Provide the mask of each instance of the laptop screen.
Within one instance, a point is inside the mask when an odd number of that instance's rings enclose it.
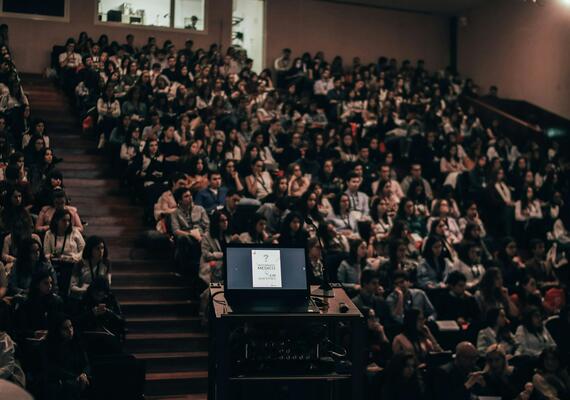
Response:
[[[258,247],[251,246],[226,247],[226,278],[225,282],[226,290],[252,291],[263,290],[270,290],[299,291],[308,290],[305,252],[303,248],[268,247],[262,246]]]

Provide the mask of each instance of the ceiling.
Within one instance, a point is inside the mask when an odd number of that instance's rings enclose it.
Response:
[[[497,0],[326,0],[326,1],[349,4],[398,10],[428,13],[439,14],[448,14],[452,15],[477,6]]]

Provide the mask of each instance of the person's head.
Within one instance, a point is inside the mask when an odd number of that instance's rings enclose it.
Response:
[[[412,163],[412,165],[410,167],[410,175],[411,175],[413,179],[420,179],[422,175],[422,169],[421,164],[417,163]]]
[[[492,301],[500,295],[500,291],[503,286],[503,279],[501,271],[498,268],[492,267],[486,270],[481,279],[480,284],[480,288],[483,295],[488,301]]]
[[[308,250],[308,255],[309,259],[314,260],[320,260],[321,258],[322,252],[322,248],[320,244],[319,240],[317,237],[313,237],[308,240],[307,248]]]
[[[347,177],[346,181],[348,190],[351,192],[357,192],[360,186],[362,181],[361,177],[354,173],[350,173]]]
[[[534,201],[535,191],[533,186],[531,185],[525,185],[525,187],[523,189],[523,200],[526,200],[526,202],[530,202]]]
[[[508,367],[507,359],[506,358],[506,354],[502,347],[498,344],[494,344],[489,346],[486,350],[485,354],[486,360],[486,368],[491,375],[503,375]]]
[[[543,323],[542,314],[539,308],[532,306],[525,311],[523,315],[522,324],[529,332],[533,333],[542,332],[543,328]]]
[[[284,223],[284,227],[289,234],[295,235],[302,230],[304,224],[302,215],[296,211],[291,211],[285,218]]]
[[[392,279],[394,287],[399,289],[404,293],[408,291],[412,284],[411,283],[409,275],[406,271],[400,270],[395,270],[392,274]]]
[[[463,297],[465,294],[467,278],[461,271],[451,271],[448,275],[446,279],[446,283],[449,289],[455,296],[459,297]]]
[[[229,228],[230,220],[230,216],[226,211],[222,210],[217,210],[210,216],[210,233],[213,238],[217,239],[226,234]]]
[[[74,339],[74,327],[70,317],[62,313],[59,313],[52,317],[49,328],[48,337],[49,341],[60,342],[68,342]]]
[[[108,249],[105,242],[103,238],[95,235],[94,235],[87,238],[83,252],[83,259],[92,261],[96,263],[102,261],[106,261],[108,258]]]
[[[230,211],[232,212],[236,210],[238,204],[242,197],[240,193],[239,193],[233,189],[229,189],[227,194],[226,197],[226,208]]]
[[[45,259],[41,243],[37,240],[32,237],[29,237],[22,240],[19,246],[18,250],[17,259],[18,264],[23,266],[25,270],[25,268],[30,268],[38,262],[43,262]],[[30,273],[33,271],[29,271]]]
[[[50,222],[50,231],[55,235],[67,235],[71,234],[72,230],[71,213],[66,209],[56,209],[52,218]]]
[[[254,175],[258,175],[262,173],[264,170],[264,164],[263,160],[260,159],[262,158],[254,158],[251,164],[252,166],[252,171]]]
[[[518,281],[519,286],[522,290],[524,295],[533,295],[540,294],[537,284],[536,279],[529,274],[528,273],[524,273],[520,278],[519,283]]]
[[[33,273],[30,285],[30,297],[34,298],[37,297],[43,297],[52,294],[54,282],[50,272],[47,270],[43,269]]]
[[[423,253],[423,257],[427,260],[432,261],[441,257],[443,253],[443,242],[441,238],[437,237],[430,237],[426,242],[425,247]]]
[[[389,244],[389,258],[392,264],[396,264],[402,262],[406,258],[407,248],[405,241],[401,239],[392,239]]]
[[[506,256],[511,259],[517,255],[517,244],[514,238],[510,237],[505,237],[502,242],[502,245],[500,253],[502,253]]]
[[[249,231],[252,238],[261,238],[263,233],[266,229],[267,225],[267,220],[262,214],[258,214],[256,213],[252,218],[252,219]]]
[[[534,238],[536,239],[531,239],[529,242],[529,248],[533,257],[540,259],[544,256],[545,252],[545,242],[540,239],[538,239]]]
[[[6,196],[9,201],[9,208],[17,208],[15,209],[22,207],[23,203],[23,196],[21,190],[17,188],[12,188],[7,192],[7,196]]]
[[[52,206],[57,210],[64,210],[67,203],[67,197],[65,192],[61,189],[55,189],[52,193]]]
[[[475,242],[465,242],[462,246],[460,253],[460,257],[463,261],[469,265],[476,265],[481,263],[481,248],[479,244]]]
[[[192,207],[193,203],[193,200],[191,191],[187,188],[180,188],[173,192],[174,198],[178,206],[186,209]]]
[[[218,171],[210,171],[208,175],[209,179],[209,185],[212,189],[216,190],[220,188],[222,184],[222,177],[220,172]]]
[[[374,222],[379,222],[379,220],[387,220],[388,204],[387,199],[376,197],[372,203],[370,211],[370,216]]]
[[[331,159],[326,159],[323,165],[323,171],[328,174],[332,174],[334,170],[334,161]]]
[[[361,292],[364,293],[373,295],[378,293],[380,286],[380,281],[377,273],[374,269],[367,268],[362,271],[360,279],[361,288]]]
[[[476,365],[478,358],[478,354],[477,350],[473,344],[469,342],[465,341],[460,343],[456,346],[455,355],[455,363],[457,367],[458,367],[466,373],[473,371]]]
[[[354,263],[361,262],[366,259],[367,251],[367,246],[365,241],[360,239],[355,239],[350,242],[349,256],[350,260]]]

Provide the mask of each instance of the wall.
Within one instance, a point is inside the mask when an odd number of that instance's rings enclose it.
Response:
[[[430,69],[444,68],[448,64],[449,43],[447,18],[415,13],[390,11],[374,8],[332,3],[315,0],[266,0],[265,63],[271,66],[283,47],[291,47],[295,55],[307,51],[313,53],[321,49],[330,61],[334,55],[341,55],[346,63],[350,63],[353,56],[360,56],[363,62],[374,62],[381,55],[400,59],[425,59]],[[103,33],[109,34],[111,40],[123,41],[127,33],[134,33],[137,44],[142,45],[148,36],[155,36],[160,43],[169,38],[180,48],[188,37],[193,39],[196,47],[206,47],[215,42],[221,42],[225,49],[231,41],[231,24],[232,0],[208,0],[206,6],[207,34],[203,34],[180,31],[159,31],[155,29],[129,26],[115,27],[94,24],[96,0],[70,0],[70,23],[35,21],[16,18],[2,18],[2,22],[8,23],[15,61],[22,72],[42,72],[49,63],[49,55],[54,44],[63,44],[69,36],[77,37],[80,31],[85,31],[91,36],[97,37]]]
[[[267,20],[266,41],[266,63],[271,66],[274,59],[279,56],[283,48],[288,47],[292,49],[294,56],[308,50],[312,54],[321,49],[329,61],[336,55],[341,55],[345,64],[350,64],[354,56],[360,56],[363,63],[374,62],[382,55],[400,60],[407,59],[416,60],[422,57],[430,69],[439,69],[449,65],[449,29],[448,19],[444,17],[416,13],[392,11],[369,7],[330,3],[316,0],[268,0],[266,15]]]
[[[1,21],[8,24],[12,51],[17,66],[21,72],[40,73],[49,65],[51,49],[56,44],[64,44],[68,36],[77,38],[80,31],[85,31],[91,36],[96,38],[103,33],[108,34],[110,39],[124,43],[127,33],[134,33],[136,45],[144,45],[149,35],[157,38],[159,45],[168,39],[172,40],[177,47],[182,47],[187,39],[192,39],[196,47],[207,47],[213,43],[222,43],[225,49],[231,43],[231,0],[209,0],[206,5],[207,33],[198,33],[180,30],[160,30],[146,27],[95,25],[96,0],[70,0],[70,22],[35,21],[27,19],[2,17]]]
[[[550,1],[541,6],[506,0],[466,12],[467,26],[459,27],[458,49],[459,69],[463,75],[473,78],[481,87],[481,92],[486,93],[491,85],[496,84],[499,88],[499,95],[504,98],[523,99],[570,119],[570,7],[557,0]]]

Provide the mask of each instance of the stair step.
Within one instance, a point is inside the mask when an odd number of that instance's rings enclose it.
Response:
[[[203,333],[136,333],[130,334],[126,336],[125,348],[128,352],[135,353],[179,352],[206,352],[208,349],[208,336]]]
[[[203,393],[207,391],[207,371],[186,371],[188,372],[170,373],[146,373],[146,380],[145,393],[151,396],[154,395],[167,396],[191,393]]]
[[[164,332],[183,332],[198,331],[202,329],[200,317],[194,316],[175,316],[171,317],[163,316],[158,316],[154,317],[149,317],[127,318],[127,327],[130,333],[141,333]]]
[[[118,259],[113,256],[112,267],[114,272],[120,271],[125,272],[173,272],[173,267],[171,262],[167,261],[138,260],[122,259]]]
[[[130,317],[144,317],[148,316],[152,317],[161,316],[186,316],[197,315],[199,307],[199,302],[190,300],[128,300],[121,303],[122,310],[128,319]]]
[[[120,286],[131,285],[176,285],[183,282],[183,278],[173,272],[163,271],[142,272],[130,271],[113,271],[113,283]]]
[[[137,353],[133,355],[138,359],[145,361],[147,373],[183,371],[200,371],[207,370],[208,366],[208,352],[166,352],[164,353]]]
[[[142,286],[113,286],[113,291],[120,303],[124,301],[149,300],[176,300],[180,301],[187,300],[189,297],[191,292],[190,288],[183,286],[157,286],[146,285]]]

